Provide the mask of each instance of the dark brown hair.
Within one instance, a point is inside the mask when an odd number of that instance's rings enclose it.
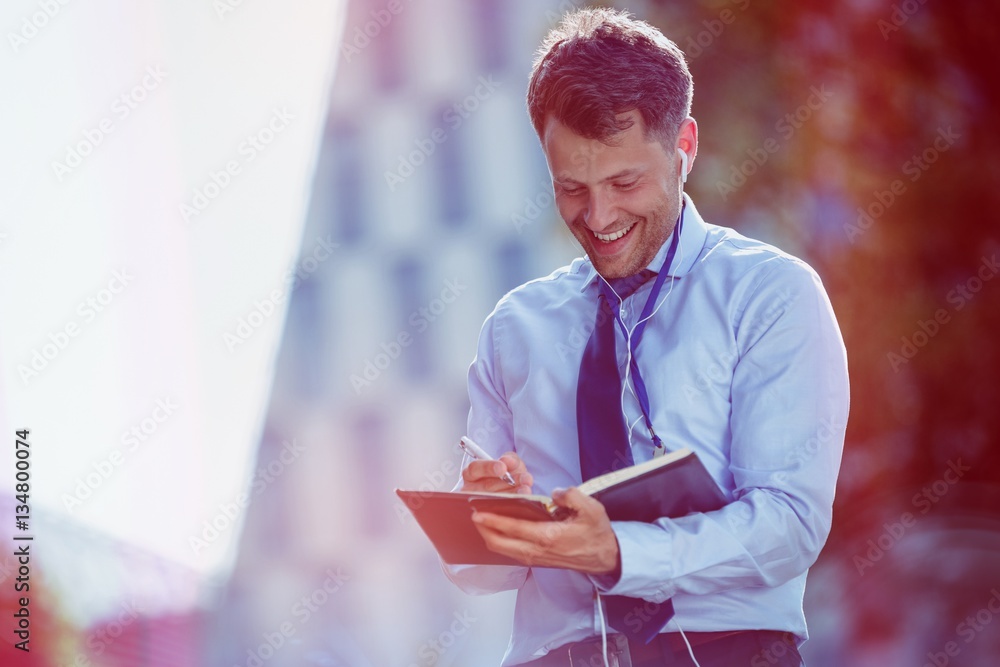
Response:
[[[648,135],[666,145],[675,138],[681,123],[690,113],[693,83],[682,51],[657,29],[627,13],[605,8],[584,8],[565,15],[559,25],[548,33],[536,55],[527,92],[527,107],[532,124],[541,139],[547,117],[551,115],[579,135],[611,144],[617,134],[628,129],[632,122],[619,116],[635,109],[641,114]]]

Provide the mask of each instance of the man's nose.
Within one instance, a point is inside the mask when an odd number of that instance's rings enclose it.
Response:
[[[598,232],[602,232],[614,222],[615,218],[613,214],[613,206],[606,195],[598,191],[592,191],[589,197],[584,215],[584,221],[587,227],[593,231]]]

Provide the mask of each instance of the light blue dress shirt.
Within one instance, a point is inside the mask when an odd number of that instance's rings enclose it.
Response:
[[[807,572],[827,540],[849,406],[846,352],[832,308],[818,275],[807,264],[767,244],[744,237],[733,230],[705,223],[685,194],[684,223],[676,257],[635,356],[649,393],[653,425],[669,451],[687,447],[697,454],[731,503],[721,510],[651,523],[612,522],[621,550],[622,573],[616,583],[568,570],[506,566],[444,566],[448,577],[470,594],[517,589],[513,634],[503,665],[525,663],[561,645],[601,634],[594,591],[660,602],[672,597],[676,615],[663,631],[710,631],[764,629],[792,632],[803,642],[808,634],[802,606]],[[541,279],[529,282],[505,295],[485,322],[469,375],[469,435],[493,456],[516,450],[534,477],[534,494],[581,483],[575,403],[580,360],[596,320],[599,277],[589,259],[581,258]],[[608,412],[623,409],[631,430],[632,453],[637,464],[652,457],[653,445],[633,391],[627,390],[621,406],[607,405]],[[622,303],[623,322],[632,329],[651,289],[651,280]],[[625,339],[618,330],[619,369],[627,364]],[[665,259],[667,242],[647,268],[660,270]]]

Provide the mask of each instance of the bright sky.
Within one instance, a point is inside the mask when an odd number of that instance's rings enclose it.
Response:
[[[213,576],[230,566],[243,517],[241,511],[197,554],[191,542],[248,487],[286,306],[287,276],[297,254],[343,19],[343,2],[278,3],[236,0],[192,3],[103,0],[69,3],[10,0],[0,11],[0,81],[5,92],[0,139],[0,432],[12,453],[15,429],[30,428],[31,511],[60,514]],[[0,490],[13,491],[13,455],[4,454]]]

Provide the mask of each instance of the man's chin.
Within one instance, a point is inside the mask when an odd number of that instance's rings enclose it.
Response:
[[[588,244],[583,248],[588,257],[595,268],[606,280],[624,276],[621,272],[625,270],[625,264],[628,258],[626,252],[620,252],[610,255],[602,255],[599,248],[596,245],[597,241]]]
[[[586,249],[587,254],[595,268],[604,278],[608,280],[630,276],[644,269],[646,264],[641,264],[641,245],[639,235],[633,236],[637,230],[633,229],[625,238],[620,240],[617,252],[609,252],[611,248],[600,248],[600,241],[591,241]]]
[[[640,271],[645,267],[640,267],[633,270],[631,264],[626,261],[610,261],[591,255],[590,258],[597,272],[607,280],[612,280],[627,277]]]

